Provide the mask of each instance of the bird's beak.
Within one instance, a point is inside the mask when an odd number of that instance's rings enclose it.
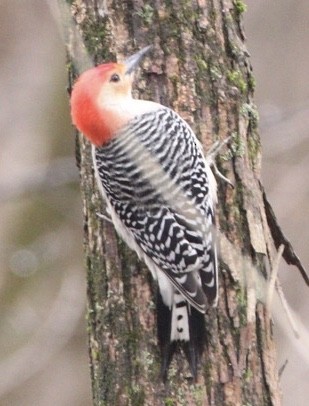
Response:
[[[126,68],[126,70],[125,74],[131,74],[136,68],[142,59],[145,55],[152,47],[151,45],[142,49],[125,60],[124,64]]]

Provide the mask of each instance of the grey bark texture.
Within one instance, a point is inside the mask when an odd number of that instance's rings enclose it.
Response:
[[[156,288],[147,269],[116,235],[112,224],[98,217],[97,212],[104,213],[104,206],[94,180],[89,143],[79,134],[77,138],[77,154],[79,163],[84,216],[84,246],[87,269],[89,348],[94,405],[159,405],[276,406],[281,404],[275,349],[272,332],[272,322],[263,302],[263,281],[267,278],[276,254],[276,248],[267,219],[260,179],[261,155],[257,126],[258,116],[253,102],[254,80],[245,44],[241,18],[244,7],[240,0],[154,0],[147,2],[138,0],[122,1],[77,0],[69,2],[72,15],[88,51],[96,63],[124,58],[147,45],[154,44],[154,51],[145,61],[135,83],[135,96],[156,101],[173,108],[190,124],[207,151],[216,140],[230,139],[215,161],[220,171],[234,183],[234,189],[218,178],[218,224],[221,232],[220,297],[218,307],[210,310],[206,316],[208,334],[206,348],[197,383],[192,384],[183,354],[177,354],[170,369],[168,385],[164,386],[159,378],[160,360],[156,342],[155,297]],[[74,39],[69,39],[69,47],[74,49]],[[71,63],[69,70],[74,77],[74,67]],[[260,283],[262,293],[257,289]]]

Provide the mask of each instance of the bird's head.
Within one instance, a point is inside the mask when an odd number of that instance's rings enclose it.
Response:
[[[149,46],[141,50],[130,57],[123,63],[106,63],[90,69],[82,73],[74,85],[71,96],[71,113],[73,124],[95,145],[100,146],[109,141],[114,133],[122,127],[129,119],[129,111],[126,107],[132,98],[131,93],[134,72],[140,61],[151,47]]]

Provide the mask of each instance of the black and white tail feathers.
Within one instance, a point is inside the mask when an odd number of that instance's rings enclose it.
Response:
[[[206,332],[204,315],[189,304],[178,291],[175,290],[172,308],[170,308],[164,304],[161,294],[158,289],[157,298],[157,317],[158,339],[161,352],[161,377],[164,383],[167,379],[169,366],[176,350],[182,349],[188,361],[194,381],[196,381],[198,364],[204,349],[206,336]]]

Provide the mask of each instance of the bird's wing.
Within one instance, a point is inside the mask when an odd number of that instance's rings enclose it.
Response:
[[[97,169],[108,198],[121,221],[130,232],[141,249],[168,277],[175,286],[182,292],[189,302],[201,311],[205,311],[207,301],[212,302],[216,296],[217,286],[217,270],[214,240],[214,224],[213,203],[209,189],[210,185],[206,169],[206,164],[194,135],[186,123],[175,113],[168,109],[163,109],[154,113],[146,114],[133,121],[107,146],[97,150],[96,154],[105,154],[99,161],[101,166]]]

